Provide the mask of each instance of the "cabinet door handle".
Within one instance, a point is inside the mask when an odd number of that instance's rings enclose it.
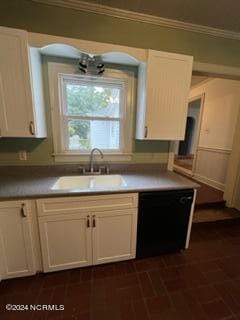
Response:
[[[21,206],[21,214],[23,218],[26,217],[27,217],[27,213],[25,207],[25,203],[22,203]]]
[[[148,132],[148,126],[145,126],[144,135],[145,138],[147,138]]]
[[[31,134],[31,135],[35,135],[34,125],[33,121],[30,121],[29,126],[29,130]]]
[[[96,226],[96,217],[97,216],[93,215],[92,227],[95,228]]]
[[[91,227],[90,226],[90,216],[88,214],[87,219],[87,228]]]
[[[191,196],[186,196],[188,197],[181,197],[179,201],[181,204],[185,204],[189,201],[193,199],[192,198]]]

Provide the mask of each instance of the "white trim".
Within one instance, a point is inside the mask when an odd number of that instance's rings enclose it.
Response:
[[[73,153],[72,154],[66,153],[55,153],[53,154],[52,154],[56,162],[75,163],[77,162],[82,163],[88,163],[89,161],[89,154],[85,154]],[[115,162],[123,161],[123,162],[132,160],[132,153],[120,154],[115,153],[117,154],[104,154],[104,159],[102,160],[100,156],[96,155],[95,157],[96,161],[98,161],[102,163],[106,161],[107,162],[111,161],[112,162],[117,161]]]
[[[204,147],[198,146],[197,149],[197,151],[204,151],[218,153],[229,154],[227,155],[231,154],[232,150],[231,149],[217,148]]]
[[[192,171],[183,167],[179,166],[174,164],[173,167],[174,171],[180,173],[181,173],[189,177],[192,177],[193,175]]]
[[[61,91],[58,85],[58,76],[64,74],[75,74],[77,67],[70,63],[57,63],[49,61],[48,63],[49,91],[50,96],[51,112],[53,135],[54,152],[53,156],[57,162],[76,162],[87,161],[83,150],[78,153],[73,151],[65,151],[64,137],[63,130],[60,129],[60,125],[63,114],[60,97]],[[110,150],[104,152],[105,155],[104,160],[113,161],[117,159],[121,161],[130,161],[131,157],[125,155],[132,152],[133,144],[133,131],[134,127],[133,122],[133,116],[135,112],[135,78],[133,72],[128,70],[108,69],[105,70],[105,75],[111,78],[115,78],[122,82],[126,88],[126,96],[123,98],[126,99],[125,110],[121,116],[122,122],[122,126],[121,135],[122,133],[121,142],[124,144],[119,146],[121,150],[117,150],[116,153]],[[88,153],[87,159],[89,159],[89,155]]]
[[[168,157],[168,153],[121,153],[123,154],[118,153],[114,153],[112,154],[104,154],[104,158],[102,160],[99,155],[95,155],[96,159],[99,163],[103,163],[111,161],[112,162],[126,162],[130,161],[133,163],[151,163],[166,164]],[[52,155],[55,159],[56,162],[75,163],[89,163],[89,153],[87,154],[71,153],[72,154],[58,153],[53,153]]]
[[[205,92],[197,96],[193,97],[188,101],[191,102],[195,100],[201,99],[200,107],[199,120],[198,118],[197,129],[197,134],[195,143],[196,149],[195,149],[193,162],[192,169],[192,175],[193,175],[196,169],[197,159],[197,153],[199,145],[200,137],[201,127],[202,125],[203,115],[205,100]]]
[[[66,37],[37,33],[33,33],[29,32],[28,35],[28,42],[30,47],[38,48],[44,52],[48,46],[57,45],[64,45],[72,47],[82,52],[86,52],[95,55],[102,55],[110,53],[121,53],[126,54],[130,56],[130,58],[135,59],[137,64],[142,61],[144,62],[147,61],[148,53],[147,49],[133,47],[101,42],[85,40],[81,39]],[[54,56],[58,56],[57,52],[55,52]],[[62,54],[61,57],[66,56]],[[66,55],[69,56],[69,53]]]
[[[225,186],[226,185],[219,182],[205,177],[198,174],[194,174],[193,176],[193,180],[194,179],[201,182],[214,188],[219,190],[224,191]]]
[[[226,79],[229,78],[234,78],[236,81],[236,77],[240,79],[240,68],[238,67],[233,67],[224,65],[212,64],[200,62],[196,62],[196,60],[193,64],[193,71],[194,71],[208,75],[210,77],[222,77]]]
[[[169,19],[147,14],[115,8],[100,4],[91,3],[79,0],[67,0],[69,1],[61,0],[30,0],[34,2],[57,6],[62,7],[69,8],[81,11],[104,15],[127,20],[150,24],[177,29],[181,29],[187,31],[194,32],[230,39],[240,40],[240,33],[223,29],[215,28],[202,25],[185,22],[172,19]]]
[[[200,86],[204,85],[208,82],[212,81],[213,79],[214,78],[210,78],[210,77],[206,79],[192,86],[191,85],[190,91],[199,87]],[[198,99],[197,97],[195,100],[195,97],[192,98],[188,101],[191,102]],[[199,98],[200,100],[202,95],[200,93]]]
[[[198,190],[194,189],[193,201],[192,202],[190,215],[188,227],[187,236],[185,245],[185,249],[187,249],[189,246],[191,232],[193,219],[195,205],[196,199],[197,191]]]

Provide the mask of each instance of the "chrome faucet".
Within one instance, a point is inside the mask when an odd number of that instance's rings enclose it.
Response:
[[[91,151],[90,156],[90,163],[89,161],[90,169],[90,173],[93,173],[91,174],[96,173],[101,173],[100,169],[99,172],[97,171],[98,172],[94,172],[94,152],[96,152],[96,151],[100,153],[101,157],[102,160],[103,158],[103,154],[101,150],[97,148],[93,148]]]

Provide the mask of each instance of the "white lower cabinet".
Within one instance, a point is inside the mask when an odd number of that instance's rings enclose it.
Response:
[[[0,203],[0,270],[1,278],[4,279],[19,277],[35,274],[36,271],[34,259],[33,245],[31,227],[31,205],[30,201],[5,201]]]
[[[83,197],[53,198],[37,200],[41,246],[44,272],[55,271],[65,269],[130,259],[135,258],[136,252],[137,210],[138,194],[118,194],[114,195],[92,196]]]
[[[84,213],[78,213],[74,214],[65,212],[67,213],[57,215],[40,217],[39,220],[40,237],[42,250],[43,266],[45,272],[67,269],[77,267],[92,265],[91,229],[87,225],[87,215]]]
[[[94,224],[92,229],[93,257],[93,264],[99,264],[104,263],[124,260],[131,259],[135,258],[136,248],[137,217],[137,213],[136,209],[127,209],[125,210],[119,210],[96,212],[93,217]]]

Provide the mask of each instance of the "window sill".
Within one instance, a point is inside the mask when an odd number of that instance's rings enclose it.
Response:
[[[52,155],[54,158],[56,162],[76,163],[81,162],[79,163],[89,162],[90,153],[78,154],[80,153],[53,153]],[[109,154],[104,154],[104,158],[102,160],[100,155],[96,154],[94,154],[94,158],[98,161],[104,162],[107,161],[116,162],[131,161],[134,154],[130,153],[107,153]]]

